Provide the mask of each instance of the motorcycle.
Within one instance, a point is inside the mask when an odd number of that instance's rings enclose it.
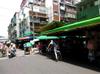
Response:
[[[15,50],[11,50],[10,52],[9,50],[9,54],[8,57],[11,58],[16,57],[16,52],[15,54],[16,51]]]

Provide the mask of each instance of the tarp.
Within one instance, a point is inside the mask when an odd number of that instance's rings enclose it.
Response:
[[[24,47],[32,47],[34,45],[32,43],[28,42],[24,44]]]
[[[35,42],[39,41],[39,39],[33,39],[35,40],[31,40],[30,43],[35,44]]]
[[[65,26],[64,26],[50,30],[42,32],[41,35],[45,35],[54,33],[62,31],[67,31],[72,30],[77,28],[81,28],[88,27],[98,24],[100,24],[100,16],[98,17],[97,17],[90,19],[78,22],[77,22],[70,24],[65,24]]]
[[[31,39],[34,37],[32,36],[25,36],[27,37],[22,37],[18,38],[18,40],[22,40]]]
[[[40,40],[52,39],[59,39],[59,37],[55,36],[40,36],[36,38]]]
[[[31,38],[29,37],[20,37],[22,38],[18,38],[18,40],[23,40]]]

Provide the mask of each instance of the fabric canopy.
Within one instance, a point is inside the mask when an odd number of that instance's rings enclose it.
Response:
[[[78,28],[80,28],[89,27],[100,23],[100,16],[98,17],[97,17],[90,19],[78,22],[77,22],[70,24],[65,24],[65,26],[64,26],[50,30],[42,32],[41,31],[41,35],[45,35],[55,33],[61,31],[67,31],[72,30]]]
[[[36,38],[40,40],[52,39],[59,39],[59,37],[55,36],[40,36]]]
[[[29,42],[28,42],[24,44],[24,47],[31,47],[33,44]]]
[[[19,40],[24,40],[29,39],[33,39],[33,36],[28,36],[24,37],[16,38]]]
[[[35,40],[31,40],[30,43],[34,44],[36,42],[40,40],[38,39],[33,39]]]
[[[17,39],[20,40],[30,39],[30,37],[22,37],[20,38]]]

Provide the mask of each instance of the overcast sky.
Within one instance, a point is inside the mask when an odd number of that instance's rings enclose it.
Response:
[[[11,19],[16,11],[19,11],[19,8],[22,0],[1,0],[0,5],[0,36],[9,36],[7,35],[8,33],[7,32],[8,28],[7,28],[9,24]]]

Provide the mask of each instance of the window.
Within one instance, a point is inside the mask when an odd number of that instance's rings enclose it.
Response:
[[[33,26],[32,22],[30,22],[30,26]]]
[[[30,30],[33,31],[33,28],[31,27],[30,26]]]
[[[98,1],[95,1],[95,6],[98,5]]]
[[[46,0],[40,0],[44,2]]]
[[[99,16],[100,14],[100,7],[99,9]]]
[[[67,0],[65,1],[71,2],[71,0]]]
[[[30,19],[32,19],[32,16],[30,16]]]
[[[94,6],[94,2],[91,2],[90,5],[90,7],[93,7]]]
[[[56,11],[54,11],[54,15],[58,15],[58,12]]]
[[[74,14],[69,13],[68,12],[67,17],[73,18],[76,18],[76,15]]]
[[[72,18],[76,18],[76,15],[74,14],[72,14]]]
[[[53,0],[53,2],[58,2],[58,0]]]
[[[63,18],[65,14],[65,12],[64,11],[60,11],[60,14]]]
[[[66,3],[71,4],[72,4],[72,0],[65,0]]]
[[[98,5],[100,5],[100,0],[96,1],[98,2]]]
[[[82,8],[80,6],[79,11],[82,11]]]
[[[64,0],[61,0],[61,2],[64,2]]]
[[[100,5],[100,0],[98,0],[94,2],[95,7],[96,5]]]
[[[14,26],[16,26],[16,23],[14,23]]]

